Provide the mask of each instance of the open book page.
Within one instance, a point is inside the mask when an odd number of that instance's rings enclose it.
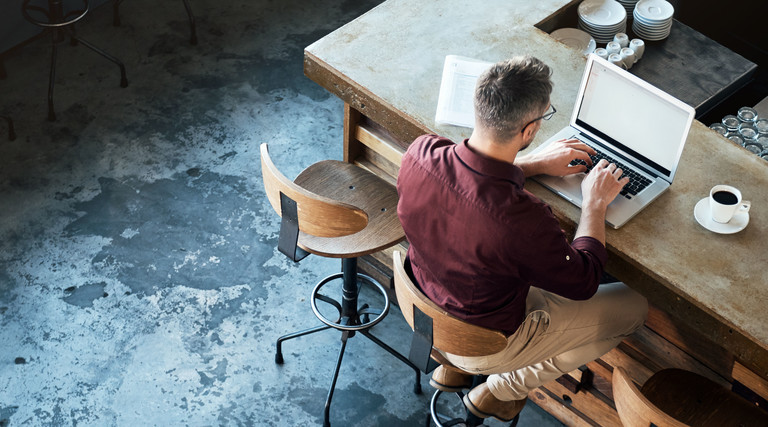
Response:
[[[474,128],[474,108],[473,104],[474,90],[477,79],[492,63],[455,55],[447,55],[445,60],[435,119],[437,124],[448,124]]]

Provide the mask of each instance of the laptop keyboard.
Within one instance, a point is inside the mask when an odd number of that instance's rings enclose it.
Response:
[[[601,159],[605,159],[610,163],[616,164],[618,168],[622,169],[623,174],[622,174],[621,178],[627,176],[630,180],[623,188],[620,193],[624,198],[630,199],[636,195],[652,183],[652,181],[634,170],[633,168],[622,163],[614,159],[610,156],[596,149],[597,153],[596,155],[591,155],[590,157],[594,165],[598,163]],[[575,159],[569,164],[574,165],[587,165],[584,161],[579,159]],[[588,172],[593,168],[588,166]]]

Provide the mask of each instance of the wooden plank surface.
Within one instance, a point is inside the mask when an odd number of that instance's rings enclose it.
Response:
[[[569,405],[567,405],[558,397],[552,392],[543,387],[540,387],[530,392],[528,397],[529,401],[537,405],[566,425],[572,427],[589,427],[598,426],[594,422],[590,422],[589,418],[572,409]]]

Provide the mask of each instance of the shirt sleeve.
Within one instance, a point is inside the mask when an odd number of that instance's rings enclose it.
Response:
[[[550,213],[542,220],[534,233],[529,261],[525,263],[525,275],[531,285],[573,300],[585,300],[594,295],[599,285],[607,258],[607,251],[603,244],[591,237],[580,237],[569,243],[565,234],[559,226],[556,219]]]

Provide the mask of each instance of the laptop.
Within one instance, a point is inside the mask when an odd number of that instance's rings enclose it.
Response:
[[[630,178],[630,182],[607,208],[606,223],[618,229],[669,188],[674,178],[695,112],[693,108],[634,75],[591,53],[588,58],[571,119],[570,124],[536,148],[534,154],[555,141],[570,138],[579,139],[603,154],[608,160],[619,165]],[[582,203],[581,184],[585,174],[581,173],[565,177],[537,176],[532,178],[580,208]],[[600,157],[592,156],[595,165]]]

